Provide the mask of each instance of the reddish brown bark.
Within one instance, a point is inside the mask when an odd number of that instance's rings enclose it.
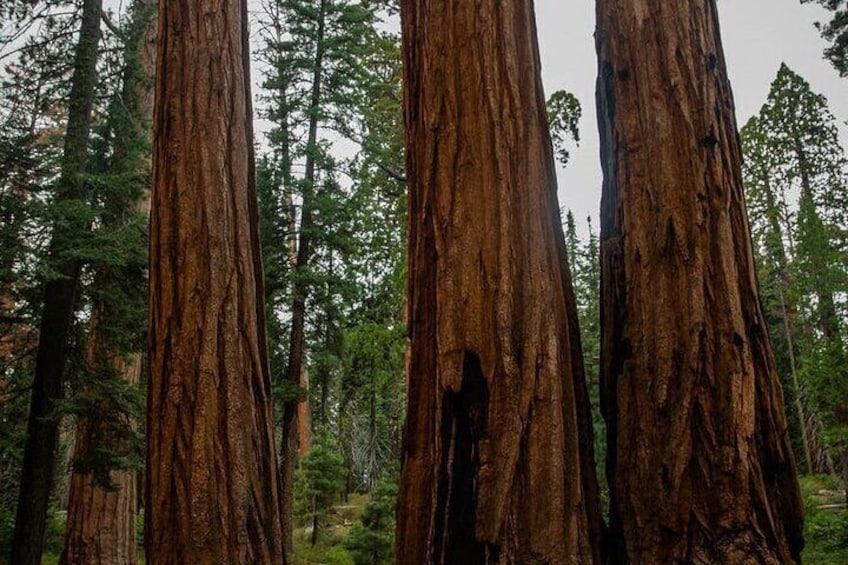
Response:
[[[672,2],[661,0],[598,0],[597,42],[600,74],[598,90],[604,183],[602,209],[602,336],[603,404],[609,432],[608,476],[611,490],[611,525],[618,552],[614,559],[639,563],[785,563],[797,562],[803,544],[801,500],[784,412],[783,398],[758,294],[750,234],[741,181],[741,159],[733,101],[720,39],[715,0]]]
[[[398,510],[396,563],[590,563],[599,561],[598,534],[600,523],[589,429],[581,429],[588,414],[574,307],[557,200],[554,164],[541,83],[532,0],[426,2],[405,0],[402,5],[405,75],[406,148],[410,198],[408,410]]]
[[[145,504],[145,545],[147,561],[153,564],[283,563],[279,480],[273,434],[264,313],[264,294],[255,187],[246,2],[242,0],[172,1],[159,3],[159,43],[154,131],[154,187],[151,216],[150,317],[149,324],[150,366],[147,426],[148,439]]]
[[[302,402],[298,403],[297,415],[298,429],[298,449],[299,457],[305,457],[311,448],[312,440],[312,430],[310,404],[308,399],[309,389],[309,384],[308,371],[304,365],[301,372],[301,376],[299,384],[300,388],[306,392],[307,397]]]

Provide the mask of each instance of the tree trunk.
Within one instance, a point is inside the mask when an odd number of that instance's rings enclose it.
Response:
[[[298,451],[299,457],[305,457],[311,449],[312,441],[312,431],[311,416],[309,398],[309,383],[308,370],[304,364],[301,370],[301,377],[299,381],[299,386],[305,393],[306,397],[303,401],[298,403],[297,413],[298,431]]]
[[[312,232],[314,228],[312,213],[316,173],[316,154],[319,149],[317,142],[319,111],[322,100],[322,89],[326,0],[319,0],[318,25],[310,104],[301,222],[295,269],[296,278],[293,287],[292,314],[289,355],[286,378],[290,383],[300,386],[304,375],[306,303],[310,286],[303,275],[310,262],[312,254]],[[294,473],[298,448],[298,416],[300,401],[287,401],[284,407],[282,441],[282,491],[284,512],[282,519],[284,549],[287,555],[293,552],[293,525],[291,513],[294,494]]]
[[[18,565],[37,565],[41,562],[47,513],[56,472],[60,417],[54,404],[63,398],[64,373],[68,341],[72,326],[80,274],[80,262],[74,258],[73,243],[88,227],[77,217],[71,217],[54,225],[49,250],[51,266],[59,276],[44,284],[44,296],[25,447],[10,561]],[[102,0],[84,0],[79,39],[76,48],[60,179],[57,186],[56,203],[79,201],[84,195],[84,175],[87,161],[89,136],[96,79],[96,66],[99,47]]]
[[[602,336],[603,406],[608,425],[611,539],[616,562],[651,563],[789,563],[799,561],[802,547],[802,506],[784,412],[783,396],[759,300],[750,233],[741,180],[741,155],[731,93],[719,33],[715,0],[668,2],[661,0],[598,0],[597,42],[599,62],[598,102],[604,176],[602,211]]]
[[[147,460],[145,506],[145,545],[148,562],[155,565],[185,563],[278,563],[282,562],[280,489],[274,440],[264,313],[264,293],[255,185],[246,0],[212,0],[203,3],[174,0],[159,3],[159,42],[155,114],[154,175],[151,221],[149,346],[150,364],[147,422]]]
[[[408,410],[398,508],[396,563],[598,563],[600,519],[590,429],[583,428],[588,410],[576,318],[557,199],[553,156],[541,83],[533,4],[530,0],[431,3],[405,0],[401,4],[405,65],[405,103],[407,166],[409,185],[409,304]]]
[[[60,563],[64,565],[106,565],[119,564],[134,565],[137,561],[136,532],[136,491],[135,470],[111,470],[108,478],[111,485],[96,484],[94,475],[87,473],[73,472],[70,479],[66,535]],[[142,363],[141,354],[136,354],[126,359],[104,350],[95,321],[86,355],[87,363],[95,365],[105,361],[115,370],[119,371],[128,386],[138,385]],[[98,436],[95,422],[83,420],[78,424],[74,449],[75,458],[96,443]],[[123,422],[127,426],[133,426],[133,422]]]
[[[132,565],[137,561],[136,530],[137,496],[136,470],[131,469],[111,470],[108,485],[97,484],[93,474],[73,471],[70,481],[67,520],[62,563],[73,565],[81,564],[106,565],[117,563]],[[127,128],[120,133],[127,139],[115,139],[112,169],[114,174],[127,174],[130,170],[119,170],[124,167],[137,168],[139,176],[149,183],[150,153],[139,143],[149,141],[153,107],[153,77],[155,72],[156,0],[138,0],[134,3],[125,58],[124,82],[121,93],[123,118],[134,123],[135,128]],[[86,363],[95,374],[114,369],[129,387],[138,386],[142,362],[141,352],[124,355],[109,340],[100,323],[104,318],[114,325],[117,313],[112,310],[111,305],[101,300],[94,307],[90,323],[89,340],[86,352]],[[107,436],[99,431],[96,417],[94,421],[83,419],[78,424],[73,459],[79,460],[91,449],[105,448],[121,450],[122,446],[102,444]],[[145,186],[133,208],[146,215],[149,210],[150,190]],[[101,285],[113,285],[123,274],[105,269],[97,275]],[[136,422],[126,421],[123,425],[135,428]],[[105,220],[113,225],[119,222]]]

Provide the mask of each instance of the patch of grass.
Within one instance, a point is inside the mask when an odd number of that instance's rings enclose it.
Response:
[[[294,565],[354,565],[353,558],[343,546],[344,542],[353,526],[359,523],[365,506],[369,499],[368,495],[351,494],[347,501],[340,501],[327,512],[325,524],[319,532],[318,540],[315,546],[311,546],[311,531],[307,525],[296,528],[294,532],[294,555],[292,561]]]
[[[838,478],[824,475],[803,476],[800,481],[805,505],[805,536],[806,546],[802,556],[804,563],[812,565],[843,565],[848,563],[848,508],[822,509],[824,505],[840,504],[845,502],[845,494]]]

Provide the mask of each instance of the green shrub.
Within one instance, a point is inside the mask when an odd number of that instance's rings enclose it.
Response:
[[[345,542],[345,546],[353,557],[355,565],[376,565],[391,564],[393,557],[394,520],[394,509],[396,494],[396,486],[387,484],[380,484],[376,490],[371,500],[366,506],[361,518],[361,524],[356,524]]]
[[[297,515],[304,523],[311,524],[313,531],[311,538],[312,545],[316,544],[321,527],[325,524],[328,512],[333,503],[339,498],[344,489],[346,472],[343,457],[332,447],[327,439],[322,437],[317,437],[310,451],[302,460],[296,475],[296,507]]]

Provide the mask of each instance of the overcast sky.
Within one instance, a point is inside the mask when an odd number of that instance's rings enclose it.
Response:
[[[814,22],[824,20],[828,13],[816,5],[800,4],[800,0],[719,0],[722,36],[737,108],[737,116],[740,127],[760,109],[782,61],[809,81],[814,89],[827,97],[834,113],[841,123],[843,144],[848,138],[844,124],[848,119],[848,79],[841,79],[831,65],[821,58],[825,45],[814,26]],[[593,0],[536,0],[537,21],[545,87],[547,93],[566,88],[578,97],[583,106],[581,128],[582,144],[573,152],[568,168],[559,174],[560,205],[573,210],[580,224],[590,214],[596,220],[600,203],[601,174],[594,97],[596,65],[593,36],[595,21]]]

